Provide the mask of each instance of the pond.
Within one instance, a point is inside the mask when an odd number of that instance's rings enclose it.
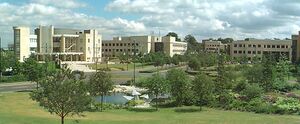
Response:
[[[105,103],[118,104],[124,104],[129,101],[124,97],[122,97],[127,95],[124,93],[113,93],[110,95],[104,96],[104,99],[103,99]],[[96,97],[95,99],[97,102],[101,102],[101,96]]]

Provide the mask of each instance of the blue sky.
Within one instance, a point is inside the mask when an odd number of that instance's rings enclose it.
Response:
[[[235,39],[254,38],[285,38],[297,33],[300,29],[300,0],[208,0],[119,0],[0,0],[0,34],[4,43],[1,45],[5,46],[13,41],[13,33],[12,26],[27,26],[33,29],[39,25],[53,25],[56,27],[87,29],[93,28],[99,30],[104,39],[109,39],[115,36],[136,35],[150,35],[152,31],[156,35],[164,35],[171,31],[178,33],[181,38],[188,34],[194,35],[198,41],[208,38],[231,37]]]

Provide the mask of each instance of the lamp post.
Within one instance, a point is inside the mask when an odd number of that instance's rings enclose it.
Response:
[[[133,62],[134,68],[134,72],[133,77],[134,75],[133,79],[134,77],[133,82],[135,85],[136,83],[136,81],[135,76],[136,78],[135,71],[135,64],[136,50],[136,41],[134,40],[133,39],[134,43],[134,51]]]

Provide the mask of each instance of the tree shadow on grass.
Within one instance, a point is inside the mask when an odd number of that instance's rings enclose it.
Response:
[[[126,110],[130,111],[137,112],[154,112],[158,111],[154,108],[129,108]]]
[[[202,111],[202,108],[198,107],[181,107],[179,108],[175,108],[174,111],[180,113],[187,113],[198,112]]]

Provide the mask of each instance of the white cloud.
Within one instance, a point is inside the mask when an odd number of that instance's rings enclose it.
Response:
[[[76,1],[77,0],[32,0],[32,2],[41,4],[46,5],[50,5],[58,7],[67,8],[77,8],[87,6],[84,3]]]

